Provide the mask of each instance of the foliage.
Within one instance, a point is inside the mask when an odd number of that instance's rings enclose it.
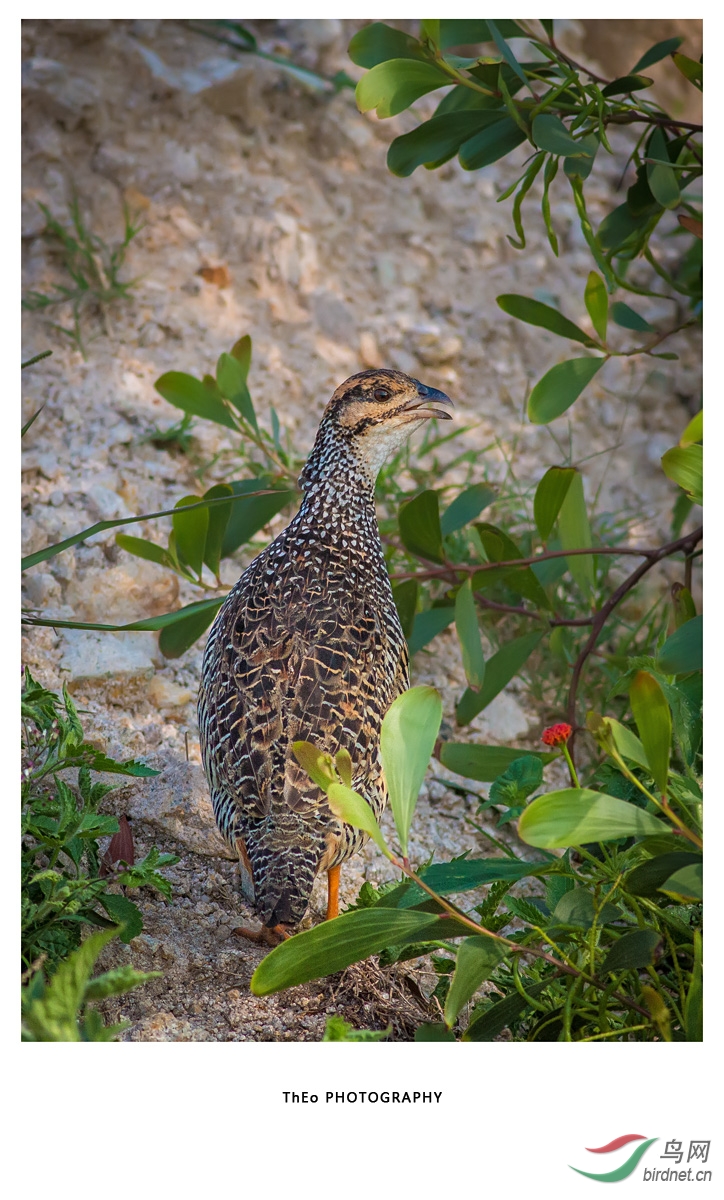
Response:
[[[551,189],[562,165],[595,270],[590,271],[583,299],[593,332],[586,332],[551,305],[523,295],[498,296],[500,309],[516,319],[542,327],[585,348],[588,353],[557,363],[536,383],[527,401],[530,421],[547,424],[566,412],[609,358],[642,354],[668,359],[677,355],[654,350],[670,336],[701,317],[702,196],[695,189],[703,174],[701,126],[672,117],[646,95],[653,80],[640,72],[665,58],[701,91],[702,67],[679,53],[680,37],[656,44],[618,79],[606,80],[572,60],[555,41],[554,21],[423,20],[418,39],[377,21],[367,25],[354,36],[348,50],[353,62],[368,70],[356,87],[357,106],[384,119],[406,110],[425,94],[446,89],[433,115],[391,142],[386,160],[391,171],[404,178],[422,165],[433,171],[457,155],[464,170],[483,169],[526,143],[530,150],[522,175],[497,198],[502,202],[514,196],[512,246],[521,252],[527,247],[521,205],[542,172],[541,209],[553,255],[558,256],[559,244],[551,213]],[[586,204],[586,191],[600,155],[615,153],[611,141],[618,130],[641,125],[642,131],[628,147],[632,180],[623,203],[606,215],[595,231]],[[608,299],[619,291],[672,300],[687,305],[690,315],[669,329],[660,329],[620,299]],[[609,321],[620,330],[651,336],[631,348],[609,337]],[[655,236],[662,231],[667,243],[675,236],[682,249],[673,268]],[[675,210],[679,213],[677,225],[666,217]],[[642,272],[637,260],[643,258],[650,268]]]
[[[22,992],[22,1040],[37,1042],[94,1041],[112,1041],[127,1025],[106,1026],[100,1013],[90,1002],[125,993],[153,978],[159,977],[160,972],[142,973],[127,965],[116,968],[90,978],[94,964],[106,943],[114,937],[118,930],[111,928],[92,935],[59,965],[49,982],[41,970],[35,970]]]
[[[347,769],[303,742],[294,745],[298,759],[326,794],[336,816],[372,835],[402,876],[399,884],[335,919],[285,940],[264,959],[252,977],[252,992],[261,996],[331,973],[387,947],[432,953],[441,979],[436,992],[444,1021],[438,1033],[424,1031],[422,1040],[456,1035],[467,1041],[490,1040],[507,1027],[526,1040],[590,1041],[604,1039],[701,1040],[701,793],[698,780],[699,736],[690,729],[700,713],[681,701],[692,693],[693,674],[666,678],[653,671],[635,671],[629,688],[639,734],[614,720],[589,713],[588,726],[612,773],[631,783],[635,794],[626,802],[593,786],[581,787],[569,757],[573,787],[530,798],[542,780],[540,759],[521,756],[493,783],[489,805],[495,808],[522,801],[519,836],[544,854],[533,864],[515,856],[429,865],[415,872],[406,855],[391,851],[364,799],[342,782]],[[430,708],[430,689],[417,687],[400,697],[384,720],[385,770],[390,802],[401,843],[411,820],[407,780],[416,775],[420,748],[435,742],[440,714]],[[485,902],[467,909],[444,897],[468,893],[483,883],[492,884]],[[543,893],[513,897],[507,889],[525,877],[543,884]],[[468,1009],[484,981],[497,991]],[[562,858],[549,853],[550,848],[566,849]]]
[[[128,298],[136,281],[121,279],[128,248],[142,228],[137,216],[124,207],[124,234],[119,244],[111,245],[89,227],[82,213],[78,198],[74,197],[69,206],[69,227],[54,217],[45,205],[39,204],[46,222],[45,235],[57,251],[59,259],[71,283],[58,283],[51,292],[29,291],[22,303],[25,310],[45,312],[59,308],[69,312],[71,323],[68,327],[56,322],[50,322],[51,327],[69,337],[79,352],[86,358],[86,318],[99,317],[107,333],[107,310],[115,302]]]
[[[25,971],[41,960],[52,974],[80,943],[85,925],[120,930],[121,940],[128,942],[144,928],[139,909],[126,894],[126,889],[150,886],[170,899],[171,888],[159,869],[178,861],[175,855],[161,854],[154,847],[140,862],[126,861],[110,864],[101,857],[100,840],[119,831],[118,820],[100,811],[101,802],[114,786],[93,778],[98,772],[133,778],[151,777],[158,773],[136,759],[117,762],[86,742],[76,708],[65,687],[62,698],[41,686],[26,669],[22,700],[23,742],[21,849],[21,888],[22,892],[21,957]]]

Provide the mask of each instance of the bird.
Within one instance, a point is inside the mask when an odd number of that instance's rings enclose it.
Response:
[[[242,895],[262,922],[261,929],[240,928],[235,932],[274,945],[291,934],[306,916],[315,876],[325,870],[328,884],[327,919],[338,916],[340,866],[366,842],[366,835],[333,815],[323,791],[310,779],[294,757],[293,742],[304,739],[332,756],[345,749],[352,759],[352,787],[364,796],[378,818],[388,800],[378,746],[382,720],[393,701],[409,687],[409,655],[393,596],[376,517],[374,494],[377,475],[385,459],[430,418],[450,419],[450,397],[397,370],[379,368],[354,374],[336,389],[324,411],[311,452],[300,475],[301,505],[289,524],[245,569],[215,617],[204,651],[198,701],[201,751],[217,826],[239,858]]]

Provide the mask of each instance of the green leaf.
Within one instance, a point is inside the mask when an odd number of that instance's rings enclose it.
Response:
[[[514,294],[503,294],[496,298],[497,305],[507,314],[526,323],[544,328],[562,337],[579,342],[587,346],[595,345],[591,337],[560,313],[556,308],[522,295]],[[598,361],[596,360],[573,360],[577,361]]]
[[[606,724],[610,729],[616,749],[621,756],[630,760],[650,772],[649,765],[643,745],[638,737],[629,729],[613,718],[606,718]]]
[[[658,889],[671,897],[684,904],[703,900],[703,865],[700,861],[679,868],[662,883]]]
[[[599,148],[600,143],[597,135],[591,132],[580,138],[577,144],[581,151],[575,156],[565,157],[563,164],[564,173],[570,180],[575,176],[583,180],[587,179],[591,172],[594,164],[594,160]],[[583,156],[584,150],[588,157]]]
[[[497,22],[489,19],[487,22],[489,31],[497,48],[505,60],[514,72],[523,83],[527,83],[527,78],[521,66],[512,52],[498,26]]]
[[[592,893],[583,887],[575,887],[566,892],[558,902],[552,916],[553,920],[561,924],[577,926],[588,929],[593,925],[595,918],[600,926],[621,918],[622,914],[620,909],[615,905],[605,902],[601,905],[597,904]]]
[[[86,988],[91,971],[104,946],[116,935],[116,929],[101,931],[88,937],[69,957],[60,962],[41,998],[29,998],[29,1003],[24,1005],[23,1022],[37,1041],[81,1041],[77,1017],[78,1011],[84,999]]]
[[[494,699],[520,670],[545,635],[545,631],[541,630],[521,636],[507,643],[487,661],[483,687],[477,692],[467,689],[458,704],[456,710],[456,720],[459,725],[467,724]]]
[[[455,606],[455,622],[462,655],[464,670],[469,686],[476,691],[483,685],[485,674],[485,663],[475,602],[472,591],[471,580],[469,577],[457,591]]]
[[[459,493],[441,515],[440,524],[442,535],[446,536],[458,530],[479,516],[480,512],[496,499],[496,492],[485,483],[481,483],[470,486]]]
[[[651,217],[649,213],[634,214],[630,209],[629,204],[625,202],[606,216],[597,229],[597,238],[602,250],[606,252],[619,252],[631,238],[642,233],[649,224]]]
[[[556,755],[500,746],[483,746],[465,743],[443,742],[440,753],[440,760],[443,765],[465,778],[472,779],[482,782],[492,782],[505,772],[512,763],[524,756],[537,758],[544,764],[552,760]]]
[[[619,95],[630,94],[634,92],[646,89],[652,86],[654,82],[652,78],[638,74],[632,73],[631,74],[615,79],[602,88],[602,96],[609,97]]]
[[[174,561],[167,549],[148,540],[118,533],[115,537],[116,544],[129,553],[146,560],[155,562],[170,569],[174,569]]]
[[[125,964],[102,974],[90,980],[85,989],[84,1001],[104,999],[109,996],[123,994],[149,980],[162,977],[162,972],[157,971],[149,972],[140,972],[129,964]]]
[[[326,793],[331,785],[336,779],[331,756],[320,749],[311,742],[300,740],[292,743],[292,748],[295,758],[314,783]]]
[[[282,509],[295,500],[297,494],[294,490],[286,488],[276,489],[265,495],[244,495],[248,493],[254,493],[269,485],[268,477],[234,481],[229,484],[235,496],[245,496],[244,499],[234,501],[222,543],[221,558],[227,557],[242,545],[251,540]]]
[[[675,172],[670,165],[663,165],[661,160],[668,163],[667,143],[663,130],[657,127],[649,140],[647,150],[647,157],[660,160],[656,163],[647,162],[647,178],[650,190],[657,202],[667,209],[675,208],[681,201],[681,196]]]
[[[453,46],[473,45],[493,41],[492,34],[488,22],[481,20],[443,20],[439,22],[441,48],[445,50]],[[496,25],[500,35],[505,38],[512,38],[526,36],[514,20],[497,20]]]
[[[650,66],[676,51],[683,41],[683,37],[674,37],[654,44],[636,63],[632,69],[632,75]]]
[[[673,62],[684,77],[696,86],[700,91],[703,87],[703,64],[692,59],[680,53],[673,54]]]
[[[143,931],[143,921],[141,912],[133,901],[124,896],[113,893],[105,893],[98,898],[104,909],[116,924],[122,927],[119,935],[122,942],[128,943]]]
[[[443,1024],[424,1023],[415,1029],[414,1042],[456,1042],[455,1035]]]
[[[294,936],[283,942],[261,961],[252,977],[250,987],[254,995],[263,996],[343,970],[353,963],[364,959],[390,945],[402,945],[409,941],[418,941],[421,934],[445,926],[443,922],[427,913],[373,907],[350,912]]]
[[[348,47],[348,54],[353,63],[364,68],[372,68],[391,59],[397,60],[407,58],[427,61],[428,55],[421,43],[413,37],[382,22],[373,22],[356,33],[352,38]]]
[[[479,131],[499,121],[501,114],[494,111],[464,109],[456,112],[436,115],[413,130],[395,139],[388,148],[387,165],[391,172],[400,177],[409,177],[420,165],[439,165],[455,155],[463,144]]]
[[[164,656],[169,659],[178,658],[186,652],[210,625],[225,598],[220,599],[189,605],[172,614],[173,620],[166,623],[161,629],[159,640],[159,647]]]
[[[691,419],[679,440],[679,445],[684,448],[703,440],[703,409],[700,409]]]
[[[409,640],[411,636],[414,624],[419,588],[417,580],[411,579],[394,586],[392,590],[394,600],[404,635]]]
[[[382,723],[380,741],[380,753],[391,806],[403,855],[407,856],[408,834],[420,790],[437,738],[442,717],[442,702],[439,694],[433,687],[413,687],[394,700]]]
[[[641,332],[648,333],[655,332],[654,328],[639,314],[628,305],[620,301],[612,303],[610,310],[611,320],[618,326],[636,332]]]
[[[510,765],[492,784],[489,794],[490,803],[513,807],[521,804],[542,784],[543,772],[543,763],[538,755],[524,755],[513,761]]]
[[[455,615],[454,606],[433,608],[416,614],[414,618],[412,633],[408,640],[408,648],[411,656],[418,652],[453,622]]]
[[[532,389],[528,402],[528,415],[531,422],[537,424],[547,424],[564,413],[575,401],[605,362],[605,358],[581,357],[558,363],[545,374]]]
[[[686,1030],[687,1040],[699,1042],[703,1041],[703,989],[702,966],[702,938],[700,932],[694,931],[694,961],[691,980],[684,1007],[684,1021]]]
[[[592,157],[585,143],[572,137],[568,130],[560,118],[550,113],[542,113],[535,117],[532,125],[533,141],[540,148],[554,154],[572,157],[581,157],[588,158]]]
[[[244,335],[232,347],[231,354],[241,366],[243,378],[243,382],[246,383],[251,363],[252,351],[252,338],[248,335]]]
[[[685,447],[676,446],[665,452],[661,459],[662,468],[667,476],[674,482],[678,484],[693,501],[699,505],[703,505],[703,447],[699,445],[690,445]]]
[[[658,656],[657,667],[665,674],[680,674],[703,669],[703,616],[699,614],[686,622],[668,637]]]
[[[178,500],[173,518],[173,526],[178,556],[196,575],[201,575],[204,558],[204,552],[209,524],[209,510],[204,508],[194,508],[189,512],[183,512],[186,505],[196,505],[200,498],[194,495],[189,495]]]
[[[462,941],[458,949],[455,970],[444,1006],[445,1023],[450,1027],[454,1024],[461,1009],[471,998],[485,980],[489,979],[495,968],[506,954],[507,947],[489,937],[481,936],[473,936]]]
[[[633,714],[652,777],[662,794],[666,794],[672,732],[671,713],[666,698],[658,681],[646,671],[638,671],[631,682],[630,691],[630,701]]]
[[[500,119],[474,135],[460,147],[459,158],[462,167],[467,170],[476,170],[492,164],[500,159],[526,140],[526,136],[510,116],[501,113]]]
[[[204,561],[217,578],[219,577],[221,550],[226,530],[234,505],[230,504],[214,506],[208,509],[208,526],[204,548]],[[227,484],[218,484],[207,490],[204,495],[204,499],[214,499],[233,495],[231,487]]]
[[[244,362],[239,360],[234,354],[222,353],[217,363],[216,380],[220,393],[233,404],[253,429],[258,433],[258,424],[246,381],[247,372],[244,368]]]
[[[576,473],[574,468],[554,467],[548,469],[537,486],[534,499],[534,516],[537,527],[543,542],[547,541],[552,531],[572,481]]]
[[[684,850],[676,850],[664,854],[660,854],[643,862],[629,872],[625,879],[625,889],[634,896],[654,897],[658,890],[679,868],[694,863],[701,862],[701,854]]]
[[[604,975],[621,971],[642,969],[653,964],[654,954],[662,939],[658,931],[651,929],[639,929],[624,935],[616,942],[607,955],[601,970]]]
[[[568,788],[548,793],[531,802],[522,815],[518,824],[518,835],[525,843],[544,849],[566,848],[592,842],[604,842],[632,836],[639,837],[666,832],[662,822],[644,810],[617,798],[588,789]]]
[[[582,475],[576,470],[560,509],[558,519],[558,526],[561,545],[564,550],[584,549],[592,545],[592,536],[585,503]],[[594,581],[593,556],[574,555],[566,559],[568,569],[587,600],[592,600]]]
[[[412,554],[425,559],[440,563],[444,561],[444,554],[439,512],[439,498],[435,491],[427,490],[400,505],[398,516],[400,536],[405,546]]]
[[[153,385],[165,400],[187,413],[214,421],[219,424],[236,430],[237,426],[224,404],[219,392],[207,384],[186,373],[172,371],[164,374]]]
[[[489,523],[476,523],[476,528],[490,564],[498,562],[502,564],[500,572],[484,568],[474,574],[472,582],[473,591],[488,589],[502,578],[506,585],[514,591],[532,601],[538,609],[550,609],[550,602],[537,577],[530,567],[517,567],[507,568],[504,564],[520,560],[526,557],[516,543],[501,529]]]
[[[358,108],[362,113],[376,108],[378,117],[387,118],[402,112],[422,96],[450,83],[450,76],[431,63],[405,58],[397,58],[380,63],[372,68],[357,84],[355,93]]]
[[[676,631],[689,621],[694,619],[697,615],[694,600],[688,588],[678,582],[673,584],[671,589],[672,599],[672,612]],[[665,670],[664,673],[672,673]]]
[[[331,1016],[327,1018],[324,1034],[322,1040],[324,1042],[366,1042],[381,1041],[388,1037],[392,1030],[391,1026],[384,1030],[360,1030],[356,1029],[341,1017]]]
[[[600,339],[605,342],[607,330],[608,312],[608,294],[604,280],[592,270],[589,274],[584,294],[585,304],[593,325]]]
[[[371,807],[361,795],[342,783],[333,783],[327,790],[327,795],[329,806],[334,814],[348,824],[369,834],[386,857],[391,858],[391,853],[385,841]]]
[[[463,1037],[464,1042],[491,1041],[522,1015],[529,1005],[525,999],[516,992],[495,1003],[473,1019]],[[550,984],[549,979],[526,987],[527,994],[535,1000]]]
[[[514,883],[523,878],[535,876],[548,869],[548,863],[535,863],[502,857],[493,859],[457,859],[448,863],[435,863],[417,872],[427,885],[439,896],[463,893],[499,881]],[[428,901],[427,893],[414,882],[405,881],[397,888],[384,894],[377,903],[381,907],[412,908]]]

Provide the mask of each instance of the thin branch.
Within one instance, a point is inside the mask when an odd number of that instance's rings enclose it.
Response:
[[[681,550],[691,553],[703,536],[703,529],[700,527],[688,535],[661,547],[654,553],[647,553],[646,560],[631,575],[626,578],[612,594],[604,605],[594,614],[592,630],[574,665],[569,692],[567,708],[567,717],[574,730],[572,741],[576,731],[576,697],[582,671],[587,659],[594,649],[610,614],[646,573],[657,563]]]

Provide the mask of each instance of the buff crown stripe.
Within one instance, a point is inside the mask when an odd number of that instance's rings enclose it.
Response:
[[[596,1148],[585,1148],[592,1153],[607,1153],[618,1149],[622,1146],[636,1140],[644,1140],[644,1135],[630,1134],[620,1136],[603,1146]]]

